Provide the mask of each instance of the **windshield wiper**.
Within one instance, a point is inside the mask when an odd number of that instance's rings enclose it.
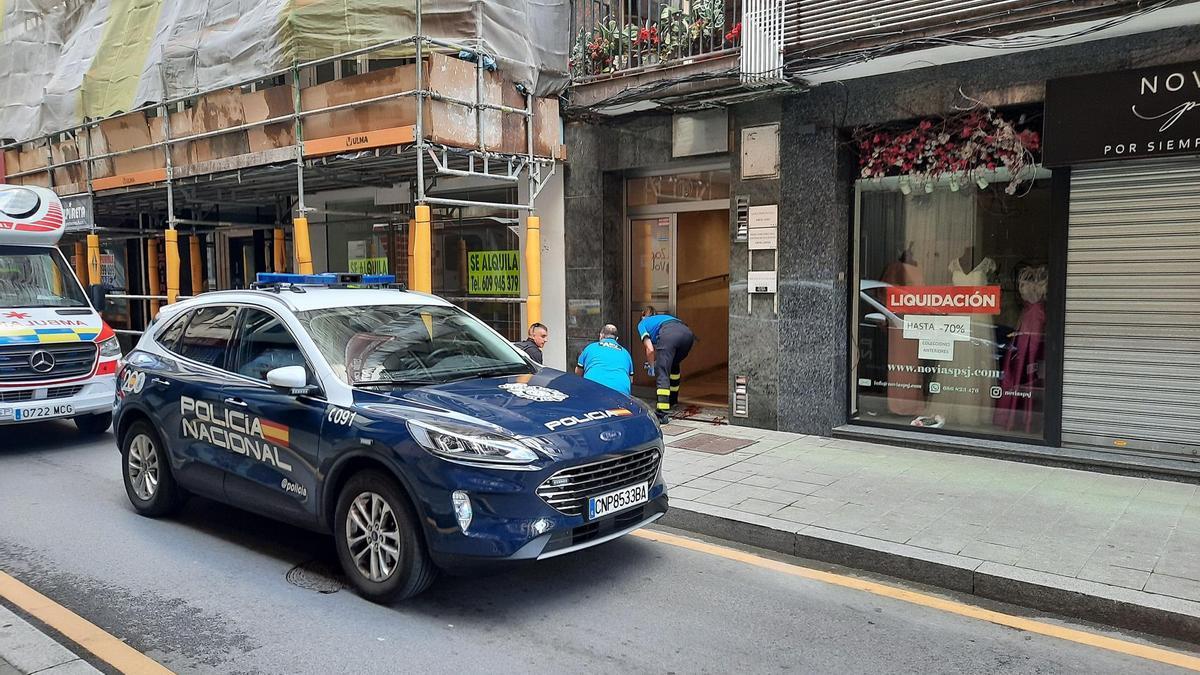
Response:
[[[515,364],[508,366],[494,367],[462,372],[452,379],[459,380],[483,378],[501,376],[527,374],[531,374],[534,372],[522,364]]]
[[[350,382],[351,386],[362,387],[385,387],[408,386],[425,386],[439,383],[437,381],[429,379],[380,379],[378,380],[358,380]]]

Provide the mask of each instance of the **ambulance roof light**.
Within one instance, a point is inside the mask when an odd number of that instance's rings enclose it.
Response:
[[[65,230],[65,216],[61,200],[55,192],[46,188],[35,186],[0,184],[0,243],[17,245],[21,244],[46,246],[59,244]]]

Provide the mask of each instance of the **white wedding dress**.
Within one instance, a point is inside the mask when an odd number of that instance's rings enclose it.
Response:
[[[955,342],[953,361],[936,363],[941,366],[971,373],[965,376],[938,375],[934,379],[945,387],[965,387],[971,391],[954,391],[930,395],[930,411],[944,417],[946,427],[968,430],[988,431],[992,425],[995,400],[992,396],[992,387],[998,384],[1000,364],[995,343],[994,316],[987,314],[971,314],[971,340]],[[988,286],[990,277],[999,266],[990,258],[985,257],[969,272],[963,270],[959,257],[949,264],[953,286]]]

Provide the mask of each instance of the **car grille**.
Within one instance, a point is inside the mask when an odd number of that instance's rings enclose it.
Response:
[[[550,506],[567,515],[582,515],[586,498],[638,483],[651,481],[657,474],[662,456],[659,447],[650,447],[639,451],[610,459],[560,470],[545,480],[535,492]]]
[[[25,402],[35,400],[43,400],[67,398],[74,396],[83,389],[83,385],[75,385],[69,386],[47,388],[45,397],[35,397],[37,389],[31,389],[12,391],[0,391],[0,403],[4,403]]]
[[[0,382],[14,382],[59,379],[87,375],[92,371],[96,360],[96,344],[89,342],[81,343],[12,345],[0,347]],[[47,351],[54,359],[54,366],[47,372],[37,372],[31,367],[30,358],[37,351]]]

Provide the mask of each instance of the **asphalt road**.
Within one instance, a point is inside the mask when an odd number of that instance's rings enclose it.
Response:
[[[0,568],[177,672],[265,673],[476,672],[737,673],[750,672],[854,673],[1061,673],[1173,672],[1168,667],[1131,656],[996,625],[644,539],[628,538],[570,556],[483,577],[440,579],[428,593],[406,603],[386,608],[363,601],[347,589],[326,594],[290,583],[288,571],[335,566],[331,540],[204,500],[192,499],[178,519],[154,521],[136,515],[126,500],[111,434],[88,442],[66,422],[35,426],[0,427]],[[305,581],[329,584],[326,577],[292,573]]]

